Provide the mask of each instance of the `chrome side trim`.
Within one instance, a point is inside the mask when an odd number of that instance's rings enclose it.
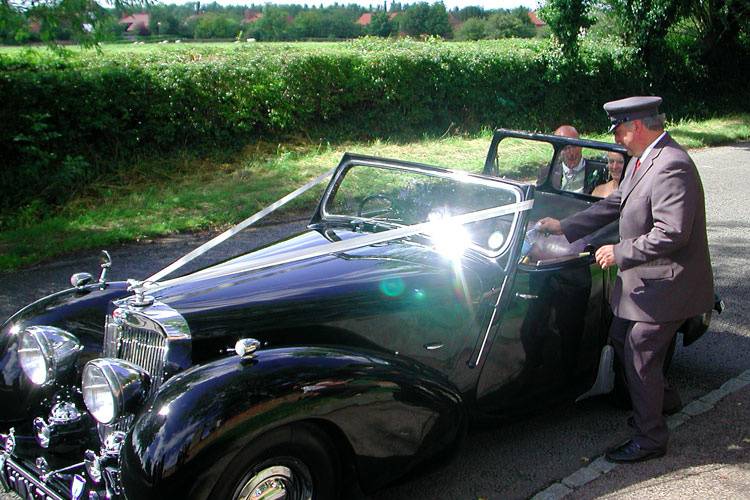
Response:
[[[490,331],[493,325],[499,306],[499,304],[503,296],[503,292],[507,283],[508,279],[507,273],[504,278],[498,294],[496,302],[493,309],[493,312],[483,339],[477,356],[475,361],[469,363],[469,368],[474,368],[478,365],[480,361],[488,340]]]

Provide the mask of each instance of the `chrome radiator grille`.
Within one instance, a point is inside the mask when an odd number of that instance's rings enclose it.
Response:
[[[130,304],[132,297],[115,302],[116,309],[106,317],[103,351],[104,357],[120,359],[134,364],[145,370],[151,377],[150,395],[154,395],[165,380],[179,371],[188,368],[191,364],[191,336],[188,324],[178,311],[158,301],[147,307]],[[127,432],[134,422],[134,414],[127,414],[110,424],[99,424],[98,429],[102,442],[114,431]]]
[[[151,377],[151,391],[155,391],[163,380],[165,359],[167,347],[166,337],[161,331],[134,325],[128,322],[115,319],[109,315],[106,322],[104,348],[104,356],[122,359],[134,363],[148,372]]]

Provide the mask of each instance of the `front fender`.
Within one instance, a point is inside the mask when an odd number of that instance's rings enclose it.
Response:
[[[296,347],[261,351],[251,360],[233,356],[191,369],[171,379],[163,385],[152,404],[140,414],[123,448],[122,479],[127,497],[134,498],[185,496],[206,499],[229,462],[256,437],[278,426],[304,420],[323,421],[346,438],[365,489],[379,485],[405,472],[406,466],[439,451],[454,441],[465,426],[466,420],[460,394],[435,371],[397,357],[372,352],[362,353],[334,348]]]

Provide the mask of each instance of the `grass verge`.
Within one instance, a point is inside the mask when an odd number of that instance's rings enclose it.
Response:
[[[481,171],[491,138],[491,130],[472,136],[450,136],[403,143],[383,141],[328,144],[292,143],[277,145],[262,143],[252,144],[230,159],[171,158],[157,164],[142,162],[129,169],[125,177],[88,187],[86,193],[64,207],[55,215],[42,218],[29,217],[11,229],[0,232],[0,270],[10,270],[29,265],[69,252],[85,249],[98,249],[126,242],[138,241],[181,232],[223,229],[243,219],[337,164],[346,151],[437,165],[475,172]],[[745,114],[698,121],[681,121],[668,127],[671,134],[681,143],[691,149],[750,139],[750,115]],[[312,194],[296,201],[291,210],[308,213],[316,199]],[[611,135],[584,136],[611,142]]]

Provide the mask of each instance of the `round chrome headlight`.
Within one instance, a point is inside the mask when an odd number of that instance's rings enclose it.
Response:
[[[19,363],[26,376],[36,385],[48,385],[74,365],[82,348],[77,338],[68,332],[52,326],[31,326],[23,330],[20,335],[18,351]]]
[[[127,361],[116,359],[97,359],[87,363],[83,370],[82,385],[82,392],[85,405],[96,420],[105,424],[111,423],[121,416],[131,411],[146,398],[150,382],[150,376],[140,367]]]

